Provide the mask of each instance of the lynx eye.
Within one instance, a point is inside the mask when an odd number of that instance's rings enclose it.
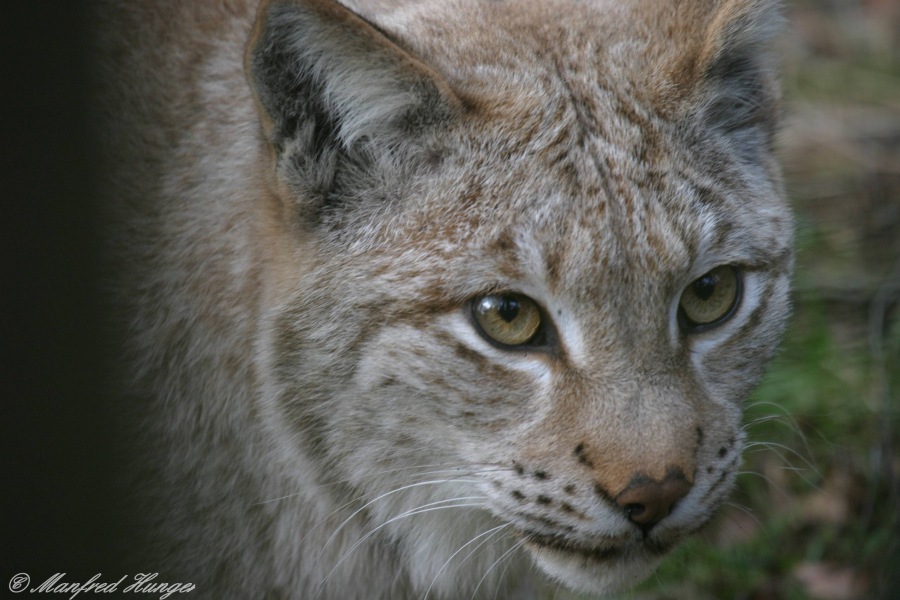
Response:
[[[731,316],[738,302],[740,293],[740,279],[735,268],[731,266],[721,266],[713,269],[694,281],[683,291],[680,301],[680,311],[687,327],[692,328],[715,325]]]
[[[542,319],[540,309],[534,301],[524,295],[513,293],[485,295],[472,302],[473,316],[483,334],[492,340],[501,344],[511,346],[518,346],[526,344],[534,340],[541,328]]]

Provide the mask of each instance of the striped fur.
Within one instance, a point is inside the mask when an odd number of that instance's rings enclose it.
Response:
[[[109,166],[110,242],[120,318],[124,419],[137,444],[134,475],[147,531],[136,567],[157,569],[165,580],[196,582],[198,597],[334,598],[338,599],[528,597],[546,577],[578,590],[601,593],[631,585],[649,574],[667,550],[708,522],[731,488],[742,449],[741,407],[775,348],[788,313],[792,228],[772,150],[780,101],[769,46],[780,16],[769,0],[445,0],[352,2],[352,11],[329,0],[194,2],[161,1],[101,6],[106,153]],[[542,345],[510,349],[480,334],[469,309],[473,297],[509,291],[527,295],[540,305],[548,332]],[[734,265],[742,275],[742,298],[729,320],[705,331],[688,331],[679,321],[679,297],[690,283],[719,265]],[[662,480],[676,471],[691,489],[652,530],[636,527],[615,502],[639,478]]]

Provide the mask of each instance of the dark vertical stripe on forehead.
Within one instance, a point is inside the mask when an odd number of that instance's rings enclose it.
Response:
[[[557,294],[564,282],[570,278],[570,270],[576,269],[572,263],[573,255],[580,251],[586,252],[588,248],[579,248],[575,246],[580,240],[574,238],[575,223],[572,218],[573,214],[569,211],[562,211],[557,214],[551,230],[552,236],[543,249],[546,283],[551,294]]]
[[[580,135],[577,123],[577,115],[572,118],[568,118],[566,104],[559,102],[552,122],[556,127],[557,131],[552,139],[542,142],[539,150],[551,172],[560,172],[563,180],[568,186],[571,194],[576,195],[584,193],[583,189],[585,185],[581,172],[572,153],[572,148],[580,145]]]
[[[556,55],[553,59],[557,78],[567,96],[576,116],[579,132],[578,139],[581,146],[586,148],[586,140],[595,135],[605,140],[608,136],[602,125],[587,107],[589,103],[587,98],[580,96],[573,86],[573,81],[564,65],[560,56]],[[582,90],[581,96],[585,96]]]
[[[612,171],[605,163],[598,154],[595,147],[589,141],[592,137],[608,143],[608,134],[599,122],[593,118],[590,111],[586,109],[586,101],[580,98],[573,87],[570,81],[560,58],[556,57],[554,63],[559,80],[566,93],[576,117],[577,131],[576,136],[577,144],[590,158],[596,171],[605,196],[605,202],[611,202],[615,197],[609,185]]]

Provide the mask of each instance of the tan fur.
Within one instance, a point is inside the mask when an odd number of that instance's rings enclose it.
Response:
[[[708,522],[732,486],[742,449],[741,403],[758,380],[785,324],[791,263],[791,225],[771,148],[780,101],[768,46],[778,23],[777,7],[767,0],[353,1],[348,9],[329,0],[173,2],[100,5],[110,236],[122,346],[123,419],[136,441],[135,486],[145,520],[135,566],[151,565],[167,580],[196,582],[198,597],[337,598],[529,597],[548,576],[574,589],[604,594],[645,578],[668,549]],[[545,321],[540,340],[517,349],[500,346],[480,331],[470,307],[480,296],[507,292],[522,294],[539,304]],[[690,328],[679,314],[679,297],[693,282],[722,264],[739,271],[743,294],[730,316],[708,328]],[[670,499],[640,519],[633,506],[651,509],[650,488]]]

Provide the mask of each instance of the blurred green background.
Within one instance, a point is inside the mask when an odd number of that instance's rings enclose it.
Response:
[[[737,490],[714,527],[678,550],[643,587],[620,598],[636,600],[802,600],[845,600],[900,599],[900,286],[900,0],[797,0],[787,5],[788,28],[783,38],[786,116],[781,148],[788,194],[796,212],[798,237],[794,316],[781,353],[761,386],[748,403],[746,421],[749,443]]]

